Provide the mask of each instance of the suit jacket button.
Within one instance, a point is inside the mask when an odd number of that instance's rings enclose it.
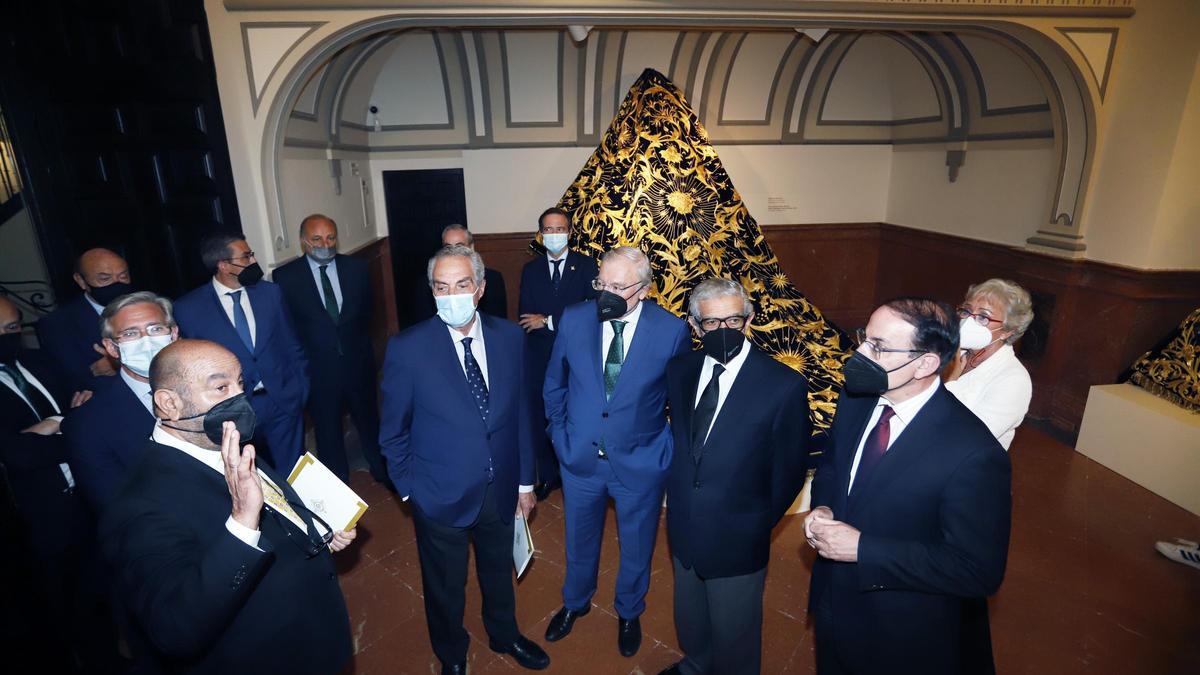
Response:
[[[698,479],[696,482],[695,480],[693,485],[695,489],[699,489],[700,488],[702,484]]]
[[[329,579],[331,580],[335,580],[336,578],[336,573],[331,572],[331,573],[328,574]]]
[[[598,444],[597,442],[593,442],[591,443],[593,446],[597,446]]]
[[[607,418],[609,417],[609,413],[607,412],[603,412],[602,414],[602,418]]]
[[[486,439],[489,440],[490,440],[492,436],[491,432],[488,432],[486,435]]]

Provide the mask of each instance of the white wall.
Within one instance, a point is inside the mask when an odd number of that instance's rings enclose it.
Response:
[[[303,218],[314,213],[323,213],[338,223],[339,250],[347,252],[377,238],[374,218],[373,187],[370,181],[370,165],[365,155],[341,157],[341,194],[336,194],[329,159],[322,157],[323,151],[301,150],[285,148],[280,163],[282,199],[286,225],[290,234],[290,247],[275,253],[273,267],[301,254],[298,238],[298,227]],[[353,165],[357,165],[359,174],[355,177]],[[363,191],[364,184],[368,191],[365,201]]]
[[[834,146],[812,145],[800,146],[742,145],[715,148],[733,182],[760,225],[776,224],[881,221],[886,216],[892,148],[885,146]],[[483,233],[534,231],[538,215],[546,208],[555,205],[593,152],[591,148],[565,147],[393,153],[372,153],[371,168],[378,236],[387,236],[386,210],[382,185],[382,171],[453,168],[463,168],[468,221],[472,231]]]
[[[896,146],[892,154],[891,176],[886,221],[895,224],[1016,246],[1024,246],[1027,238],[1044,221],[1054,184],[1055,161],[1052,140],[1042,140],[975,143],[968,146],[965,161],[955,183],[949,182],[945,147]]]

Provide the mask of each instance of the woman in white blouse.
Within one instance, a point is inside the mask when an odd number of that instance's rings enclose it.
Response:
[[[1028,292],[1015,283],[1000,279],[991,279],[968,288],[966,299],[958,309],[960,323],[960,354],[945,375],[945,386],[985,423],[1003,447],[1007,450],[1029,407],[1032,391],[1030,376],[1016,356],[1012,346],[1027,329],[1033,318],[1032,304]]]

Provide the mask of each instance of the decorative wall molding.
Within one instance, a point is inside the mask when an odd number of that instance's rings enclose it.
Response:
[[[242,41],[253,112],[256,116],[263,95],[280,64],[307,36],[325,24],[325,22],[269,22],[245,22],[241,24]]]
[[[1081,53],[1089,66],[1091,74],[1098,88],[1101,100],[1105,98],[1113,58],[1116,47],[1119,29],[1087,27],[1077,28],[1060,28],[1056,29],[1065,36]]]

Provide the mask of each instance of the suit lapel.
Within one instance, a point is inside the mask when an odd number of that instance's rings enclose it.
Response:
[[[484,343],[488,366],[489,416],[487,422],[488,428],[495,428],[503,411],[499,409],[496,402],[516,399],[508,397],[508,389],[515,382],[515,378],[509,376],[507,369],[509,362],[502,358],[502,347],[499,343],[502,338],[493,328],[490,317],[486,318],[481,312],[479,316]]]
[[[255,286],[245,287],[255,320],[254,336],[254,348],[253,352],[257,357],[269,342],[274,326],[274,314],[267,305],[262,289]]]
[[[227,334],[226,340],[222,343],[228,345],[241,345],[244,352],[248,355],[254,356],[250,350],[246,348],[231,319],[226,313],[221,299],[216,289],[209,280],[208,287],[208,295],[215,309],[218,324]]]
[[[651,333],[655,330],[653,313],[647,301],[642,301],[643,305],[638,327],[634,332],[633,337],[625,343],[625,357],[621,370],[622,375],[630,368],[636,368],[647,352],[651,349],[650,343],[653,339]],[[617,397],[622,388],[622,382],[628,379],[619,376],[613,394],[613,398]]]
[[[834,465],[838,467],[836,500],[845,505],[850,488],[850,475],[858,445],[862,439],[878,398],[848,398],[844,396],[839,404],[839,414],[844,410],[847,415],[846,425],[842,426],[838,437],[834,439],[835,444],[833,451],[839,453],[842,462]],[[835,515],[839,511],[835,508]]]
[[[852,512],[857,512],[888,485],[896,480],[912,467],[917,460],[929,447],[928,440],[936,434],[940,405],[940,398],[943,393],[939,384],[939,390],[917,413],[915,417],[888,449],[868,477],[866,483],[858,490],[850,504]]]
[[[306,280],[304,284],[306,288],[311,289],[310,299],[323,315],[328,316],[324,304],[322,297],[315,278],[306,256],[301,256],[303,276]]]
[[[603,339],[604,327],[604,322],[598,321],[591,330],[586,333],[589,337],[585,346],[588,360],[595,364],[594,372],[600,393],[603,393],[605,388],[604,381],[604,363],[607,357]]]
[[[736,435],[736,430],[745,416],[753,389],[759,379],[758,374],[759,364],[757,360],[759,356],[748,343],[746,347],[752,349],[727,394],[724,403],[718,411],[704,446],[706,454],[709,447],[720,447],[724,436],[732,430]],[[690,394],[693,400],[693,410],[695,405],[695,391],[698,384],[701,368],[696,368],[697,378],[691,382]],[[738,443],[728,443],[729,447],[739,447]],[[727,383],[718,382],[723,386],[731,386]],[[690,424],[688,430],[690,434]]]
[[[435,352],[440,363],[438,369],[448,379],[452,391],[456,391],[466,409],[472,413],[467,418],[477,420],[479,424],[483,426],[483,419],[479,414],[475,399],[471,394],[462,363],[455,345],[456,340],[451,337],[444,323],[436,317],[430,320],[438,325],[430,325],[434,338],[434,342],[438,345]],[[482,313],[478,313],[476,320],[481,320]]]
[[[690,439],[690,433],[696,402],[696,390],[703,367],[703,352],[694,352],[688,356],[689,360],[687,367],[683,369],[682,381],[680,385],[682,398],[677,409],[672,406],[672,423],[680,425],[679,428],[684,432],[684,437]],[[689,445],[688,452],[692,450]]]

